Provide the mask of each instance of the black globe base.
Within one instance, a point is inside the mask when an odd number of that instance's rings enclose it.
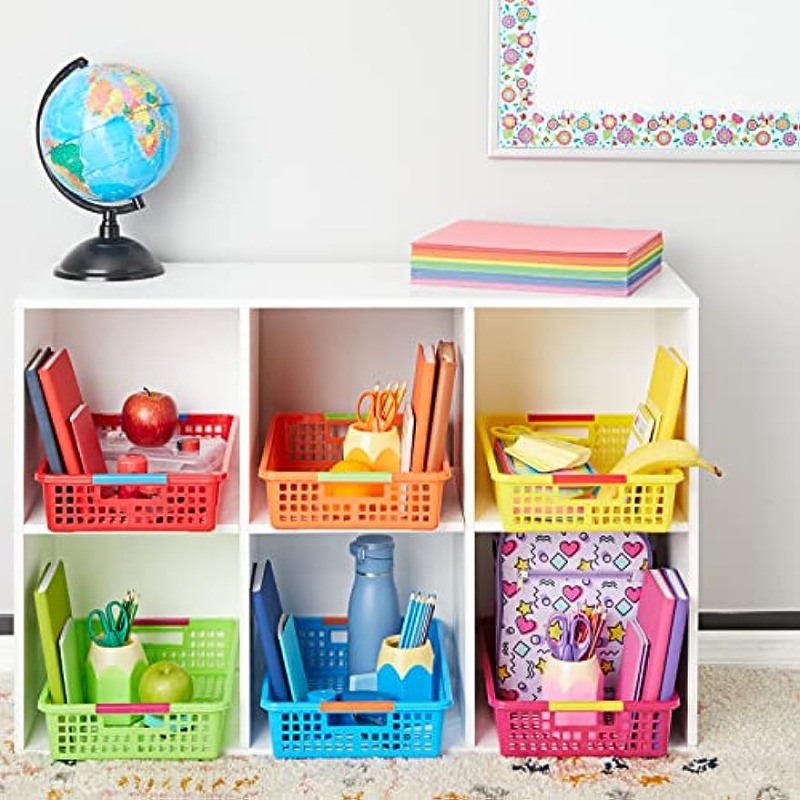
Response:
[[[67,279],[86,281],[124,281],[151,278],[164,274],[164,268],[144,246],[132,239],[120,236],[114,239],[94,237],[79,244],[71,251],[53,271],[54,276]]]
[[[116,216],[117,212],[113,209],[104,209],[102,222],[98,236],[87,240],[76,246],[53,271],[55,276],[66,279],[88,281],[120,281],[137,280],[155,277],[164,274],[164,269],[146,247],[134,240],[120,235],[120,231]]]

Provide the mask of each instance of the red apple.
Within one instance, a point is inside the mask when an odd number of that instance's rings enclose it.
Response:
[[[182,703],[191,702],[193,695],[193,680],[190,674],[181,666],[175,662],[163,660],[149,665],[142,675],[139,684],[139,693],[140,701],[144,703]]]
[[[163,445],[171,438],[178,424],[178,413],[176,403],[170,395],[145,389],[129,396],[124,403],[121,415],[121,426],[124,433],[133,444],[145,447],[155,447]]]

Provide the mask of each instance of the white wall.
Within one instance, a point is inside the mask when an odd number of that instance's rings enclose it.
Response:
[[[40,93],[56,70],[80,53],[96,61],[116,59],[149,68],[168,85],[180,106],[184,143],[172,175],[148,197],[149,209],[124,226],[166,260],[405,260],[412,237],[458,217],[663,228],[669,261],[701,296],[703,451],[727,469],[724,482],[703,479],[702,607],[706,609],[800,608],[800,562],[794,501],[800,476],[796,454],[800,438],[794,417],[800,406],[797,252],[798,164],[545,161],[490,161],[486,156],[487,3],[411,0],[401,3],[311,1],[278,3],[138,0],[136,4],[58,3],[29,0],[4,16],[0,30],[0,75],[3,109],[0,119],[0,229],[4,267],[2,326],[10,342],[12,301],[18,276],[29,270],[47,270],[75,242],[93,233],[94,221],[59,198],[39,169],[34,151],[33,120]],[[0,428],[0,560],[0,612],[11,609],[11,429]],[[12,376],[10,343],[0,358],[0,375],[8,386]],[[0,417],[10,419],[11,394],[0,392]]]

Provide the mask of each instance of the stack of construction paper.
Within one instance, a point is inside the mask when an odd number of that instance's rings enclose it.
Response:
[[[629,296],[659,271],[663,252],[663,237],[660,231],[555,226],[463,220],[455,222],[412,242],[411,283],[418,284]]]

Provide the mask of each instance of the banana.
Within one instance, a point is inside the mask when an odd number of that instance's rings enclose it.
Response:
[[[634,450],[620,459],[609,472],[617,474],[651,474],[665,472],[675,468],[699,467],[719,477],[723,474],[719,467],[703,459],[693,445],[683,440],[671,439],[646,444]],[[616,488],[612,485],[603,485],[597,495],[598,500],[609,500],[615,496]]]

